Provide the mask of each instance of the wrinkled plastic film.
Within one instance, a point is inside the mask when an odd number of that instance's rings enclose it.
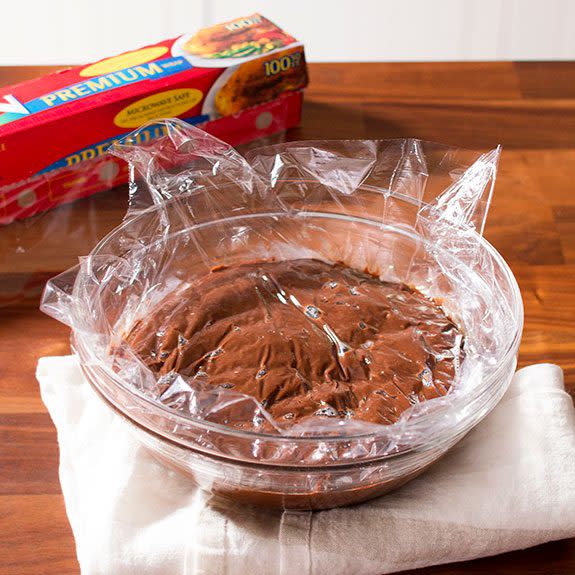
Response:
[[[495,255],[481,239],[496,174],[499,149],[483,154],[416,140],[296,142],[252,150],[245,158],[228,145],[180,121],[166,121],[166,136],[138,146],[130,136],[115,146],[112,152],[128,161],[134,177],[130,189],[130,207],[123,223],[79,263],[71,289],[69,276],[52,283],[46,291],[42,309],[72,327],[75,346],[86,370],[113,393],[121,410],[137,419],[149,408],[153,413],[147,423],[215,453],[229,449],[221,423],[237,417],[257,422],[262,434],[277,437],[266,444],[248,433],[243,447],[236,446],[241,457],[288,462],[294,458],[313,463],[379,457],[419,445],[432,435],[441,437],[465,421],[485,401],[490,379],[514,343],[520,322],[513,307],[514,294],[501,292],[506,284]],[[295,426],[280,425],[254,398],[173,372],[158,379],[125,342],[124,336],[169,295],[183,290],[213,267],[258,260],[312,258],[367,270],[386,281],[403,282],[440,301],[465,334],[465,355],[449,393],[440,398],[415,403],[394,425],[379,425],[351,419],[316,417]],[[304,446],[290,438],[327,438]],[[352,445],[344,445],[340,438],[354,438]]]

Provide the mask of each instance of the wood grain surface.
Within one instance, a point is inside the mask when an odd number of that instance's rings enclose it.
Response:
[[[509,263],[518,280],[525,302],[525,327],[519,360],[521,366],[536,362],[555,362],[563,368],[569,392],[575,393],[575,63],[521,63],[321,64],[310,65],[311,85],[307,92],[302,126],[287,133],[288,139],[417,137],[477,149],[491,148],[500,143],[504,149],[486,236]],[[96,240],[119,222],[125,206],[125,188],[92,197],[30,221],[0,229],[0,337],[0,575],[66,575],[79,573],[72,534],[66,517],[58,479],[58,450],[55,430],[40,399],[34,373],[38,356],[68,354],[68,329],[37,311],[38,293],[47,278],[74,264],[78,255],[87,253]],[[567,575],[575,574],[575,540],[567,540],[495,557],[414,571],[410,575],[500,574]],[[0,68],[0,85],[19,82],[49,70],[39,68]]]

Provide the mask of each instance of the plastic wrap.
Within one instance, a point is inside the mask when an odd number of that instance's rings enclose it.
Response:
[[[513,371],[522,325],[521,299],[514,278],[497,252],[482,237],[499,158],[499,149],[483,154],[412,139],[380,141],[313,141],[288,143],[253,150],[244,158],[228,145],[178,120],[165,120],[167,136],[135,146],[137,132],[114,145],[112,153],[130,162],[130,207],[122,225],[111,232],[77,267],[48,282],[41,309],[73,328],[73,344],[88,378],[112,406],[145,431],[146,441],[167,441],[163,458],[177,460],[179,448],[232,459],[285,466],[317,466],[370,461],[429,447],[435,454],[443,451],[482,418],[501,397]],[[159,380],[125,342],[125,334],[164,299],[215,267],[247,261],[313,258],[368,270],[383,280],[405,283],[438,300],[465,334],[465,355],[449,393],[434,400],[415,402],[394,425],[379,425],[351,419],[316,417],[294,426],[279,425],[254,398],[173,373]],[[233,429],[233,416],[265,422],[261,433]],[[416,467],[405,468],[398,476],[411,474]],[[417,465],[423,469],[431,457]]]

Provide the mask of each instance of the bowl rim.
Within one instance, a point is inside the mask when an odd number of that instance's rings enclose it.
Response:
[[[254,440],[259,439],[296,442],[343,441],[371,438],[385,437],[385,431],[403,421],[403,417],[393,425],[382,425],[381,432],[374,423],[373,430],[343,435],[301,435],[277,434],[235,429],[224,424],[210,422],[176,410],[160,403],[140,392],[109,369],[103,367],[106,374],[114,383],[130,395],[136,397],[150,407],[152,412],[165,413],[171,420],[188,426],[192,424],[199,427],[226,435]],[[484,376],[478,393],[474,390],[464,397],[466,404],[481,397],[483,392],[489,392],[502,373],[508,368],[509,360],[516,355],[522,334],[524,321],[524,309],[521,293],[516,279],[508,264],[494,246],[475,230],[470,233],[481,248],[485,249],[503,273],[512,295],[510,303],[511,313],[515,317],[516,329],[503,355],[495,367]],[[354,221],[407,235],[415,236],[425,244],[434,245],[425,238],[412,232],[405,227],[386,224],[364,217],[334,212],[302,211],[288,212],[263,212],[246,213],[224,218],[208,220],[178,231],[176,234],[188,232],[195,229],[240,219],[270,217],[318,217]],[[91,251],[90,256],[98,254],[121,230],[153,212],[165,209],[167,204],[187,198],[189,194],[175,196],[158,205],[153,205],[139,211],[126,219],[102,238]],[[416,423],[425,422],[441,413],[445,408],[439,405],[438,409],[418,415]],[[423,202],[396,192],[388,193],[414,205],[422,205]],[[84,346],[73,328],[76,349],[81,350]],[[132,420],[129,411],[123,407],[122,413]],[[381,189],[373,188],[369,190],[381,193]],[[140,248],[148,249],[151,243]],[[402,454],[412,449],[401,450]],[[84,358],[79,352],[80,362]],[[409,409],[404,413],[409,414]]]

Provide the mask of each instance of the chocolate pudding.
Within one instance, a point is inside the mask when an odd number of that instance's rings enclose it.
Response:
[[[393,424],[410,405],[447,394],[462,354],[463,335],[438,303],[407,285],[382,281],[372,275],[341,265],[309,259],[282,261],[264,261],[217,268],[167,297],[145,317],[136,323],[126,337],[127,342],[151,370],[160,377],[175,372],[194,380],[199,385],[231,390],[256,398],[279,427],[286,427],[315,418],[355,419],[380,424]],[[222,410],[222,422],[237,428],[257,431],[266,425],[262,418],[243,419],[229,410]]]

